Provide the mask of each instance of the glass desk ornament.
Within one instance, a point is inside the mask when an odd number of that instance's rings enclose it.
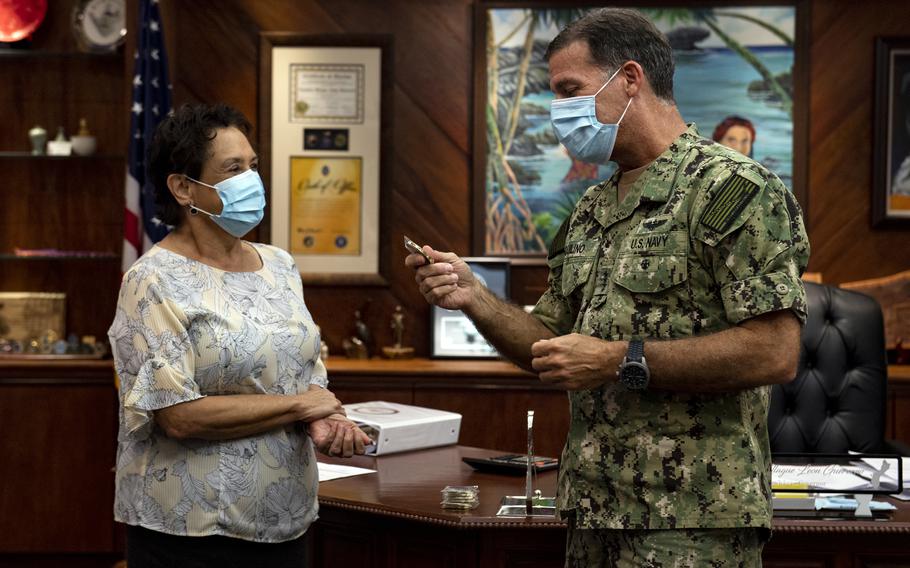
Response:
[[[845,517],[850,518],[869,518],[885,516],[895,508],[888,503],[872,501],[873,496],[901,493],[904,483],[904,473],[900,456],[887,454],[852,453],[848,454],[774,454],[772,469],[773,510],[775,516]]]
[[[466,511],[476,508],[479,504],[479,486],[447,486],[441,491],[442,497],[441,506],[446,509]]]
[[[542,497],[540,490],[533,490],[533,481],[536,471],[533,466],[535,459],[533,448],[533,426],[534,410],[529,410],[527,414],[527,455],[525,460],[527,465],[525,477],[525,496],[504,496],[501,501],[499,510],[495,513],[497,517],[556,517],[556,497]]]

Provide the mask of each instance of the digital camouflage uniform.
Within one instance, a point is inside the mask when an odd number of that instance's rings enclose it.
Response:
[[[762,165],[730,149],[699,136],[693,124],[640,175],[621,204],[616,204],[619,174],[587,191],[550,246],[548,288],[532,313],[558,336],[575,332],[611,341],[644,338],[646,359],[649,342],[717,333],[760,314],[789,308],[804,323],[807,303],[800,277],[808,261],[809,247],[800,209],[789,189]],[[600,388],[570,392],[570,428],[560,467],[558,507],[577,529],[684,529],[770,527],[770,450],[766,424],[770,386],[729,393],[686,393],[655,390],[631,391],[611,379]]]

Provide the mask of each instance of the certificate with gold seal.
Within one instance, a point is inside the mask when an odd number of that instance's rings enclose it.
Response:
[[[292,156],[290,167],[290,232],[289,236],[290,252],[295,255],[361,255],[362,181],[362,159],[358,157],[328,157]]]

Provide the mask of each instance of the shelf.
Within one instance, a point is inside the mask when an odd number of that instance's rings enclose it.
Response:
[[[88,156],[71,155],[67,156],[52,156],[44,154],[36,155],[28,151],[0,151],[0,159],[22,159],[45,160],[51,160],[55,161],[64,160],[124,160],[127,158],[123,155],[103,154],[99,154]]]
[[[23,261],[95,261],[120,260],[120,255],[112,253],[79,254],[59,255],[18,255],[10,253],[0,253],[0,261],[8,261],[12,260]]]
[[[25,49],[7,49],[0,49],[0,58],[7,59],[72,59],[98,60],[109,59],[113,60],[120,59],[123,54],[119,51],[97,53],[93,53],[74,51],[49,51]]]

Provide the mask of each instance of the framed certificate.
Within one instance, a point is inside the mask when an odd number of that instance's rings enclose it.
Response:
[[[333,123],[363,123],[365,90],[364,80],[365,64],[333,64],[297,63],[290,66],[291,79],[290,106],[289,112],[291,121],[310,123],[320,122]]]
[[[298,156],[291,157],[290,176],[290,218],[289,251],[294,255],[341,255],[358,256],[362,253],[361,224],[363,206],[362,175],[362,159],[358,157],[325,157]]]
[[[431,312],[432,347],[431,352],[432,357],[473,358],[495,358],[500,356],[475,327],[472,321],[460,310],[449,310],[433,305]],[[509,291],[510,260],[502,258],[464,258],[478,279],[500,298],[508,299]]]
[[[260,34],[260,73],[259,134],[260,172],[269,190],[269,210],[263,229],[273,244],[291,252],[305,284],[358,285],[387,285],[390,234],[382,213],[388,216],[387,196],[390,183],[392,148],[390,121],[391,97],[391,36],[376,35],[307,35],[272,32]]]

